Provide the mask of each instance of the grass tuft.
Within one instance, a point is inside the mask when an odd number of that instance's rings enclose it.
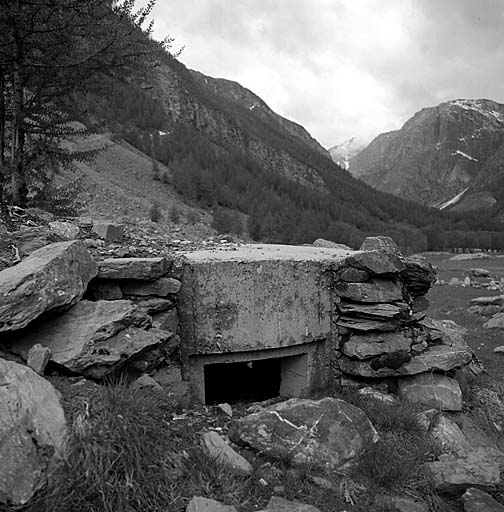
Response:
[[[67,458],[51,475],[49,486],[43,500],[46,512],[95,511],[111,512],[120,510],[125,512],[142,510],[161,511],[174,501],[174,483],[183,463],[183,453],[177,445],[177,439],[171,436],[166,418],[167,407],[160,394],[129,390],[124,383],[106,388],[101,398],[103,402],[98,414],[92,416],[87,409],[75,416],[68,442]]]

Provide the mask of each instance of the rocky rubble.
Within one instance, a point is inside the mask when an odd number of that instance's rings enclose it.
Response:
[[[152,328],[152,319],[131,302],[126,300],[93,302],[81,301],[64,315],[47,321],[34,330],[11,337],[11,350],[26,358],[30,349],[36,344],[40,344],[50,349],[52,362],[71,372],[94,378],[103,378],[127,363],[132,364],[133,360],[155,349],[160,352],[160,360],[149,361],[149,366],[155,367],[160,365],[179,345],[174,333]],[[145,370],[152,369],[145,366]]]

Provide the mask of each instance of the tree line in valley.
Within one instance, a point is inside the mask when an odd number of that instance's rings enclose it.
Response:
[[[219,146],[189,125],[180,124],[167,135],[160,135],[158,131],[142,132],[134,127],[124,131],[124,138],[141,150],[168,166],[170,173],[163,178],[173,185],[180,195],[204,208],[212,208],[218,215],[218,226],[222,232],[238,232],[244,228],[254,240],[269,242],[294,244],[309,243],[320,237],[357,248],[366,236],[380,234],[391,236],[407,251],[438,250],[465,248],[504,249],[504,234],[501,223],[495,219],[495,212],[478,212],[471,215],[445,213],[378,192],[368,187],[353,186],[342,190],[329,180],[330,194],[307,187],[268,170],[248,153],[229,146]],[[242,227],[239,213],[246,214],[247,225]],[[158,175],[155,179],[164,179]]]
[[[150,38],[151,27],[146,22],[155,1],[136,11],[133,0],[118,3],[106,0],[14,0],[3,5],[0,14],[0,202],[3,196],[12,204],[25,205],[44,195],[51,187],[60,165],[70,166],[75,159],[93,158],[93,153],[71,153],[62,141],[107,128],[153,158],[153,178],[170,182],[186,200],[214,211],[214,225],[220,232],[246,232],[255,240],[283,243],[309,243],[319,236],[357,248],[365,236],[372,234],[390,235],[407,251],[477,247],[485,249],[504,249],[502,223],[496,221],[495,211],[465,215],[440,212],[376,191],[356,180],[326,157],[239,104],[214,94],[193,78],[188,70],[169,53],[170,40],[158,44]],[[140,86],[160,63],[171,66],[183,81],[186,91],[204,105],[232,120],[249,136],[265,140],[270,147],[286,152],[322,175],[326,191],[317,190],[272,172],[246,148],[235,146],[214,134],[203,133],[188,121],[172,125],[169,115],[151,91]],[[158,161],[168,166],[170,172],[160,175]]]

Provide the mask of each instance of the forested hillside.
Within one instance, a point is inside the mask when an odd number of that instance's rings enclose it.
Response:
[[[500,222],[496,221],[493,213],[466,215],[447,214],[377,191],[355,179],[314,147],[281,126],[278,122],[268,123],[263,114],[256,114],[248,103],[242,104],[234,82],[232,92],[224,96],[217,94],[215,85],[205,89],[205,81],[200,74],[196,79],[181,63],[169,56],[165,57],[148,81],[139,85],[130,85],[108,99],[100,97],[94,109],[106,114],[109,121],[127,141],[169,167],[170,173],[158,178],[171,183],[179,193],[189,201],[218,212],[221,207],[248,214],[248,232],[255,240],[288,243],[307,243],[321,237],[358,247],[365,235],[378,233],[391,235],[405,248],[411,250],[465,247],[497,248],[504,245]],[[228,231],[243,230],[236,216],[226,213]]]
[[[32,78],[21,85],[26,93],[38,87],[46,93],[38,97],[32,111],[26,108],[22,126],[15,126],[15,113],[19,108],[12,72],[17,67],[15,28],[19,25],[30,34],[31,51],[37,56],[44,44],[63,44],[41,25],[42,37],[37,35],[25,18],[17,19],[15,10],[2,36],[6,41],[2,55],[3,101],[13,108],[4,110],[6,132],[22,129],[24,144],[10,134],[6,138],[18,153],[6,144],[3,150],[5,187],[9,201],[36,204],[37,194],[32,193],[41,183],[32,176],[40,176],[41,164],[61,146],[60,142],[68,133],[68,121],[79,120],[94,130],[104,129],[132,144],[152,159],[152,178],[171,185],[187,202],[213,211],[219,231],[246,232],[255,240],[288,243],[309,243],[321,237],[358,247],[364,237],[370,234],[389,234],[404,248],[411,251],[459,247],[504,248],[501,222],[495,221],[495,212],[475,212],[471,216],[444,213],[377,191],[357,180],[333,162],[325,150],[300,126],[277,115],[259,98],[235,82],[211,78],[189,70],[169,52],[169,47],[155,42],[141,28],[148,11],[137,13],[116,11],[100,0],[93,0],[95,9],[105,9],[106,18],[120,17],[122,32],[107,33],[107,26],[96,25],[89,33],[82,32],[77,46],[117,44],[113,55],[104,59],[98,50],[95,65],[86,76],[74,76],[72,70],[81,53],[71,54],[60,64],[68,70],[63,77],[77,86],[54,93],[54,80]],[[47,126],[43,136],[33,128],[38,110],[51,113],[52,126]],[[51,168],[67,164],[77,155],[62,154],[51,160]],[[134,38],[126,45],[120,41],[129,25]],[[54,27],[55,33],[63,27],[64,15],[63,17]],[[28,72],[33,70],[32,62],[22,62]],[[88,21],[97,13],[91,10],[85,13]],[[50,68],[47,54],[40,62]],[[158,161],[169,169],[160,172]],[[25,3],[27,12],[32,4]],[[140,59],[142,66],[133,65]]]

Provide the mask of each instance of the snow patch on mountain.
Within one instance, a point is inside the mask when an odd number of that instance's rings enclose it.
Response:
[[[451,153],[454,156],[461,156],[469,160],[476,162],[479,160],[459,150],[456,151]]]
[[[349,168],[349,162],[351,158],[359,153],[366,145],[361,140],[356,137],[353,137],[345,141],[330,148],[329,152],[334,162],[347,171]]]
[[[461,200],[464,195],[469,189],[469,187],[467,187],[458,194],[452,198],[447,201],[444,202],[437,206],[438,209],[441,210],[445,209],[450,206],[454,205]]]
[[[487,106],[488,102],[485,100],[476,100],[457,99],[448,103],[451,105],[459,107],[465,110],[471,110],[476,112],[488,118],[492,118],[500,123],[504,123],[504,117],[501,112],[491,109]]]

